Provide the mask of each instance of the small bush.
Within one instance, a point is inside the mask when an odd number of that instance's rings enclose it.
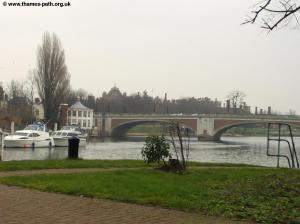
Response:
[[[164,136],[148,136],[145,141],[144,147],[143,148],[141,152],[143,157],[144,161],[149,164],[149,163],[153,163],[155,162],[160,163],[160,161],[163,161],[164,164],[166,164],[164,159],[167,158],[169,158],[170,154],[169,150],[170,146],[168,142],[166,140]]]

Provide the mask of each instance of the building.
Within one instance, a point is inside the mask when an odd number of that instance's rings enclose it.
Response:
[[[83,129],[89,130],[93,128],[93,120],[94,122],[93,115],[94,111],[91,109],[81,104],[82,103],[78,100],[77,102],[70,107],[68,109],[68,124],[71,125],[78,125]]]
[[[43,104],[40,100],[39,98],[35,98],[35,101],[33,105],[33,114],[36,121],[40,121],[44,119],[45,118],[44,115],[44,109]]]

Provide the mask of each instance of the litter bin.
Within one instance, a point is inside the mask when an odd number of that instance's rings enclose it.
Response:
[[[78,151],[80,139],[76,137],[73,137],[68,139],[68,158],[71,159],[78,159]]]

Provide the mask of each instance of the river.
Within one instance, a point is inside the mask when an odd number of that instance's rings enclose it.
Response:
[[[192,138],[190,145],[190,152],[189,161],[228,163],[236,163],[258,165],[273,167],[277,166],[277,159],[274,157],[269,157],[266,155],[267,141],[265,137],[222,137],[221,142],[202,142]],[[122,159],[142,159],[141,152],[144,142],[141,138],[131,138],[121,139],[123,140],[107,139],[98,140],[94,139],[88,142],[86,146],[79,149],[79,157],[86,160],[99,159],[117,160]],[[50,160],[63,159],[67,158],[68,152],[68,148],[58,147],[50,149],[46,148],[39,148],[33,149],[29,148],[25,149],[19,148],[8,148],[3,150],[2,155],[2,161],[23,160]],[[298,156],[298,159],[300,156],[300,137],[294,138]],[[288,152],[288,148],[286,144],[282,142],[282,153],[287,154]],[[280,166],[288,166],[287,159],[280,159]],[[272,152],[274,153],[277,146],[275,142],[271,146]]]

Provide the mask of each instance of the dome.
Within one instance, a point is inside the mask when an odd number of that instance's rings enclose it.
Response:
[[[114,97],[118,97],[122,96],[122,94],[119,89],[119,87],[118,89],[115,85],[113,88],[111,88],[107,95],[108,96],[114,98]]]

